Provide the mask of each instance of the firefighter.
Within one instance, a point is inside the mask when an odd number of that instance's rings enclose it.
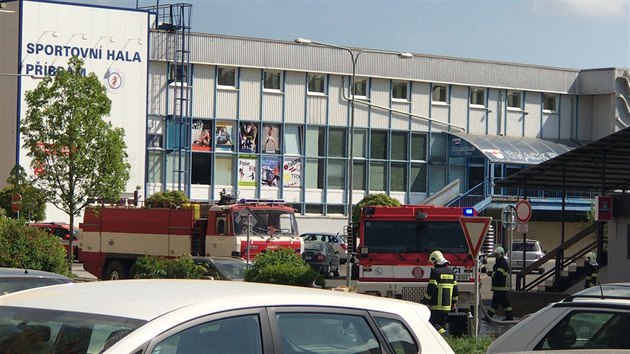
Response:
[[[494,315],[499,306],[502,306],[505,312],[505,316],[504,320],[513,320],[512,308],[509,302],[507,294],[509,289],[508,287],[509,271],[509,266],[505,256],[505,251],[503,247],[500,246],[495,249],[496,261],[492,271],[488,271],[488,275],[492,277],[491,289],[493,293],[491,305],[488,311],[488,316],[481,319],[488,322]]]
[[[598,265],[596,261],[596,255],[593,251],[586,254],[585,259],[586,276],[585,283],[585,288],[589,288],[598,284]]]
[[[440,251],[433,251],[430,256],[430,260],[434,267],[432,268],[427,288],[424,296],[421,302],[429,307],[431,311],[430,321],[440,334],[444,334],[447,321],[448,313],[455,308],[458,297],[458,289],[454,271],[448,266],[448,262]]]

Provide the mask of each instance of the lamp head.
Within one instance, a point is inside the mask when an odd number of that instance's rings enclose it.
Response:
[[[402,52],[398,54],[398,57],[401,59],[411,59],[413,58],[413,54],[408,52]]]
[[[307,45],[310,44],[312,44],[312,41],[308,39],[302,38],[296,38],[294,41],[295,43]]]

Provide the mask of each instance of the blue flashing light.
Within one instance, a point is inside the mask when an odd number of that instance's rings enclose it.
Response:
[[[469,207],[465,208],[464,207],[463,214],[465,216],[474,216],[474,209]]]

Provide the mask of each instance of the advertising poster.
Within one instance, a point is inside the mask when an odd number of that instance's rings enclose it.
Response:
[[[239,159],[238,166],[238,186],[256,186],[256,171],[257,159],[255,155],[241,155]]]
[[[301,187],[301,165],[302,161],[301,158],[295,158],[293,159],[285,159],[283,167],[283,186],[286,187],[297,187],[297,188]]]
[[[192,144],[191,149],[194,151],[211,151],[211,122],[206,120],[199,120],[197,119],[192,121]]]
[[[261,160],[261,177],[262,185],[272,187],[278,187],[280,178],[279,158],[274,156],[263,156]]]
[[[263,124],[262,144],[262,148],[264,153],[276,154],[280,153],[281,148],[280,139],[280,133],[279,135],[280,126],[275,124]]]
[[[225,124],[217,123],[215,131],[215,140],[216,138],[215,144],[217,151],[233,151],[233,146],[234,144],[232,139],[233,135],[233,124]]]
[[[257,138],[258,128],[257,124],[252,122],[241,122],[239,129],[239,136],[240,140],[239,145],[239,152],[249,152],[253,153],[257,152],[258,148],[257,144],[258,144]]]

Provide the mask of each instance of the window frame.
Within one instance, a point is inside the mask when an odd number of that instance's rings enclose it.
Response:
[[[327,86],[328,78],[326,74],[316,73],[307,73],[307,95],[324,96],[327,94]],[[322,91],[315,91],[311,89],[317,88],[314,83],[321,77],[322,82],[321,87]]]
[[[352,98],[353,94],[355,99],[368,99],[369,97],[369,78],[367,77],[355,77],[355,79],[353,83],[354,89],[350,88],[350,92],[349,93],[351,98]],[[357,92],[356,88],[358,83],[365,83],[360,86],[365,90],[361,93],[362,92],[354,94]]]
[[[217,88],[224,89],[237,89],[238,85],[237,86],[238,76],[238,68],[234,67],[228,67],[221,66],[217,67],[217,78],[216,76],[217,84]],[[222,79],[225,77],[225,73],[223,73],[224,70],[231,71],[233,74],[233,83],[231,84],[227,83],[222,83]]]
[[[507,109],[510,110],[523,110],[523,96],[524,96],[522,91],[514,90],[508,90],[506,96],[506,101]],[[517,100],[514,100],[514,97],[517,97]],[[516,103],[519,105],[512,105]]]
[[[559,99],[559,95],[557,94],[553,94],[543,93],[542,98],[542,109],[543,113],[557,113],[558,111]],[[553,109],[548,109],[547,106],[547,98],[552,98],[553,100],[554,105]]]
[[[268,92],[283,92],[283,88],[284,78],[283,71],[279,70],[269,70],[265,69],[263,72],[263,91]],[[273,76],[278,76],[277,83],[278,81],[278,87],[267,87],[267,84],[269,81],[274,82],[273,80]],[[271,77],[266,76],[269,74]]]
[[[393,102],[409,102],[410,98],[410,86],[409,81],[397,80],[392,80],[391,87],[391,91],[390,95]],[[405,97],[403,98],[399,97],[395,97],[395,93],[398,91],[395,89],[401,85],[402,85],[406,86],[404,91]]]
[[[474,107],[481,107],[485,108],[486,106],[486,91],[488,91],[484,88],[478,87],[472,87],[470,88],[469,101],[469,106]],[[478,98],[479,93],[482,93],[481,100],[475,99],[473,102],[473,98]],[[478,103],[478,101],[482,101],[482,103]]]
[[[432,88],[431,97],[431,103],[434,104],[441,105],[448,104],[449,102],[449,89],[448,85],[442,84],[434,84]],[[438,99],[435,99],[436,93],[436,89],[439,89],[438,95]],[[444,98],[444,100],[440,100],[443,92]]]

